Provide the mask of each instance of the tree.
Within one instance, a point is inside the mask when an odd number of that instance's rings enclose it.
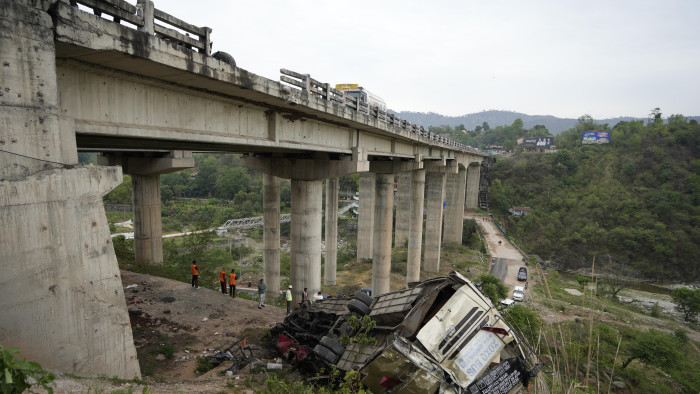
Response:
[[[580,275],[576,275],[576,279],[581,289],[584,289],[589,282],[590,284],[591,278],[584,276]]]
[[[247,191],[248,185],[250,182],[250,178],[245,167],[227,167],[220,170],[217,174],[215,183],[216,191],[216,195],[221,198],[228,199],[232,199],[235,195],[241,191]]]
[[[683,355],[679,349],[679,344],[675,337],[671,334],[664,333],[653,329],[649,329],[634,336],[628,349],[630,354],[627,360],[623,363],[622,368],[626,368],[633,360],[637,359],[659,367],[673,367],[677,365]]]
[[[675,308],[678,312],[682,313],[685,321],[690,322],[696,322],[700,313],[700,289],[692,289],[681,287],[673,290],[671,294],[673,300],[676,305]]]
[[[478,279],[481,284],[481,290],[484,295],[489,298],[494,305],[498,303],[498,301],[507,297],[508,293],[508,289],[499,278],[493,275],[489,274],[481,274]]]

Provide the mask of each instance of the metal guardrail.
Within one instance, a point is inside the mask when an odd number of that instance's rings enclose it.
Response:
[[[421,126],[405,121],[394,115],[381,110],[376,106],[370,106],[366,103],[361,102],[358,98],[350,96],[346,92],[330,87],[330,84],[321,82],[314,79],[308,74],[303,74],[285,69],[280,69],[281,75],[279,80],[301,91],[328,101],[334,104],[340,105],[344,105],[348,108],[375,118],[382,122],[392,125],[420,136],[425,137],[437,144],[451,148],[468,152],[476,149],[451,140],[441,135],[436,134],[426,130]]]

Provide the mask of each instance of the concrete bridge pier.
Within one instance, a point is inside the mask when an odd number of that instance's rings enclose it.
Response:
[[[419,161],[407,161],[393,160],[391,161],[379,161],[371,162],[370,171],[375,174],[375,188],[376,194],[374,202],[373,245],[373,252],[372,256],[373,262],[372,289],[374,296],[390,292],[390,279],[392,244],[394,189],[394,174],[410,171],[421,168],[423,164]]]
[[[263,259],[264,271],[264,278],[266,285],[266,296],[267,300],[274,300],[278,296],[280,287],[280,179],[273,175],[267,173],[263,173],[263,219],[264,223],[263,228],[264,255]]]
[[[439,268],[442,234],[443,212],[443,205],[445,193],[446,166],[432,166],[426,174],[426,185],[427,193],[425,235],[424,270],[431,272],[438,272]]]
[[[375,173],[367,172],[360,174],[359,185],[358,224],[357,247],[357,260],[368,259],[373,258],[373,242],[374,218],[375,210],[374,206],[375,202],[375,194],[376,178]]]
[[[291,179],[291,202],[292,206],[291,213],[291,262],[290,283],[293,287],[294,299],[295,304],[300,301],[300,293],[306,286],[312,293],[321,289],[321,246],[322,194],[322,180],[308,181]]]
[[[325,218],[325,256],[324,279],[324,284],[329,285],[336,285],[337,259],[338,206],[339,187],[338,178],[330,178],[326,180],[326,195]]]
[[[106,165],[121,165],[125,173],[131,174],[133,192],[132,201],[134,216],[134,246],[136,263],[148,262],[159,264],[163,262],[161,204],[160,175],[194,167],[194,160],[190,151],[172,151],[163,157],[149,157],[142,155],[104,154],[98,157],[98,163]]]
[[[446,174],[446,189],[445,196],[446,200],[444,220],[444,229],[443,242],[450,242],[461,243],[462,239],[464,210],[465,201],[467,169],[461,167],[458,173],[450,173]]]
[[[395,247],[403,247],[408,239],[410,216],[410,193],[412,181],[412,172],[409,171],[399,173],[398,178],[398,188],[396,198],[396,213],[394,243]]]
[[[472,162],[467,168],[466,190],[465,207],[467,209],[474,209],[478,208],[478,200],[480,177],[480,171],[481,169],[480,162]]]
[[[392,240],[393,200],[394,178],[394,174],[376,174],[376,193],[374,219],[373,242],[372,289],[373,295],[380,295],[390,292],[390,279]]]
[[[422,246],[423,215],[426,170],[416,170],[411,172],[410,205],[409,209],[410,215],[408,241],[407,270],[407,275],[406,280],[407,284],[420,281],[421,254]]]

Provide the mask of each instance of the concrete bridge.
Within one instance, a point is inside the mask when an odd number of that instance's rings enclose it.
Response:
[[[155,8],[150,0],[138,0],[136,6],[121,0],[0,0],[0,201],[0,345],[20,348],[23,355],[51,369],[89,375],[104,374],[130,379],[140,374],[117,264],[101,198],[122,181],[122,172],[132,174],[136,260],[162,262],[159,175],[193,166],[192,151],[242,152],[246,165],[264,172],[264,208],[265,278],[272,294],[279,288],[279,178],[292,179],[291,242],[291,282],[295,289],[307,287],[314,292],[321,287],[322,187],[326,181],[326,284],[335,284],[338,176],[360,172],[358,258],[373,259],[373,291],[378,294],[388,291],[392,237],[394,177],[398,174],[395,244],[409,243],[407,282],[418,281],[420,270],[438,271],[441,241],[461,241],[463,209],[477,205],[480,162],[484,155],[356,101],[307,75],[287,72],[280,83],[236,67],[233,58],[224,52],[211,53],[211,29],[192,25]],[[77,151],[101,152],[99,167],[78,165]],[[427,211],[425,245],[421,244],[424,205]]]

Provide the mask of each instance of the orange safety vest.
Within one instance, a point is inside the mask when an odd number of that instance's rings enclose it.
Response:
[[[229,284],[232,285],[236,285],[236,274],[234,273],[230,273],[229,276]]]
[[[192,275],[198,275],[198,271],[197,266],[196,264],[192,264],[191,267]]]
[[[225,282],[225,274],[226,274],[224,270],[223,270],[221,271],[220,272],[220,282]]]

